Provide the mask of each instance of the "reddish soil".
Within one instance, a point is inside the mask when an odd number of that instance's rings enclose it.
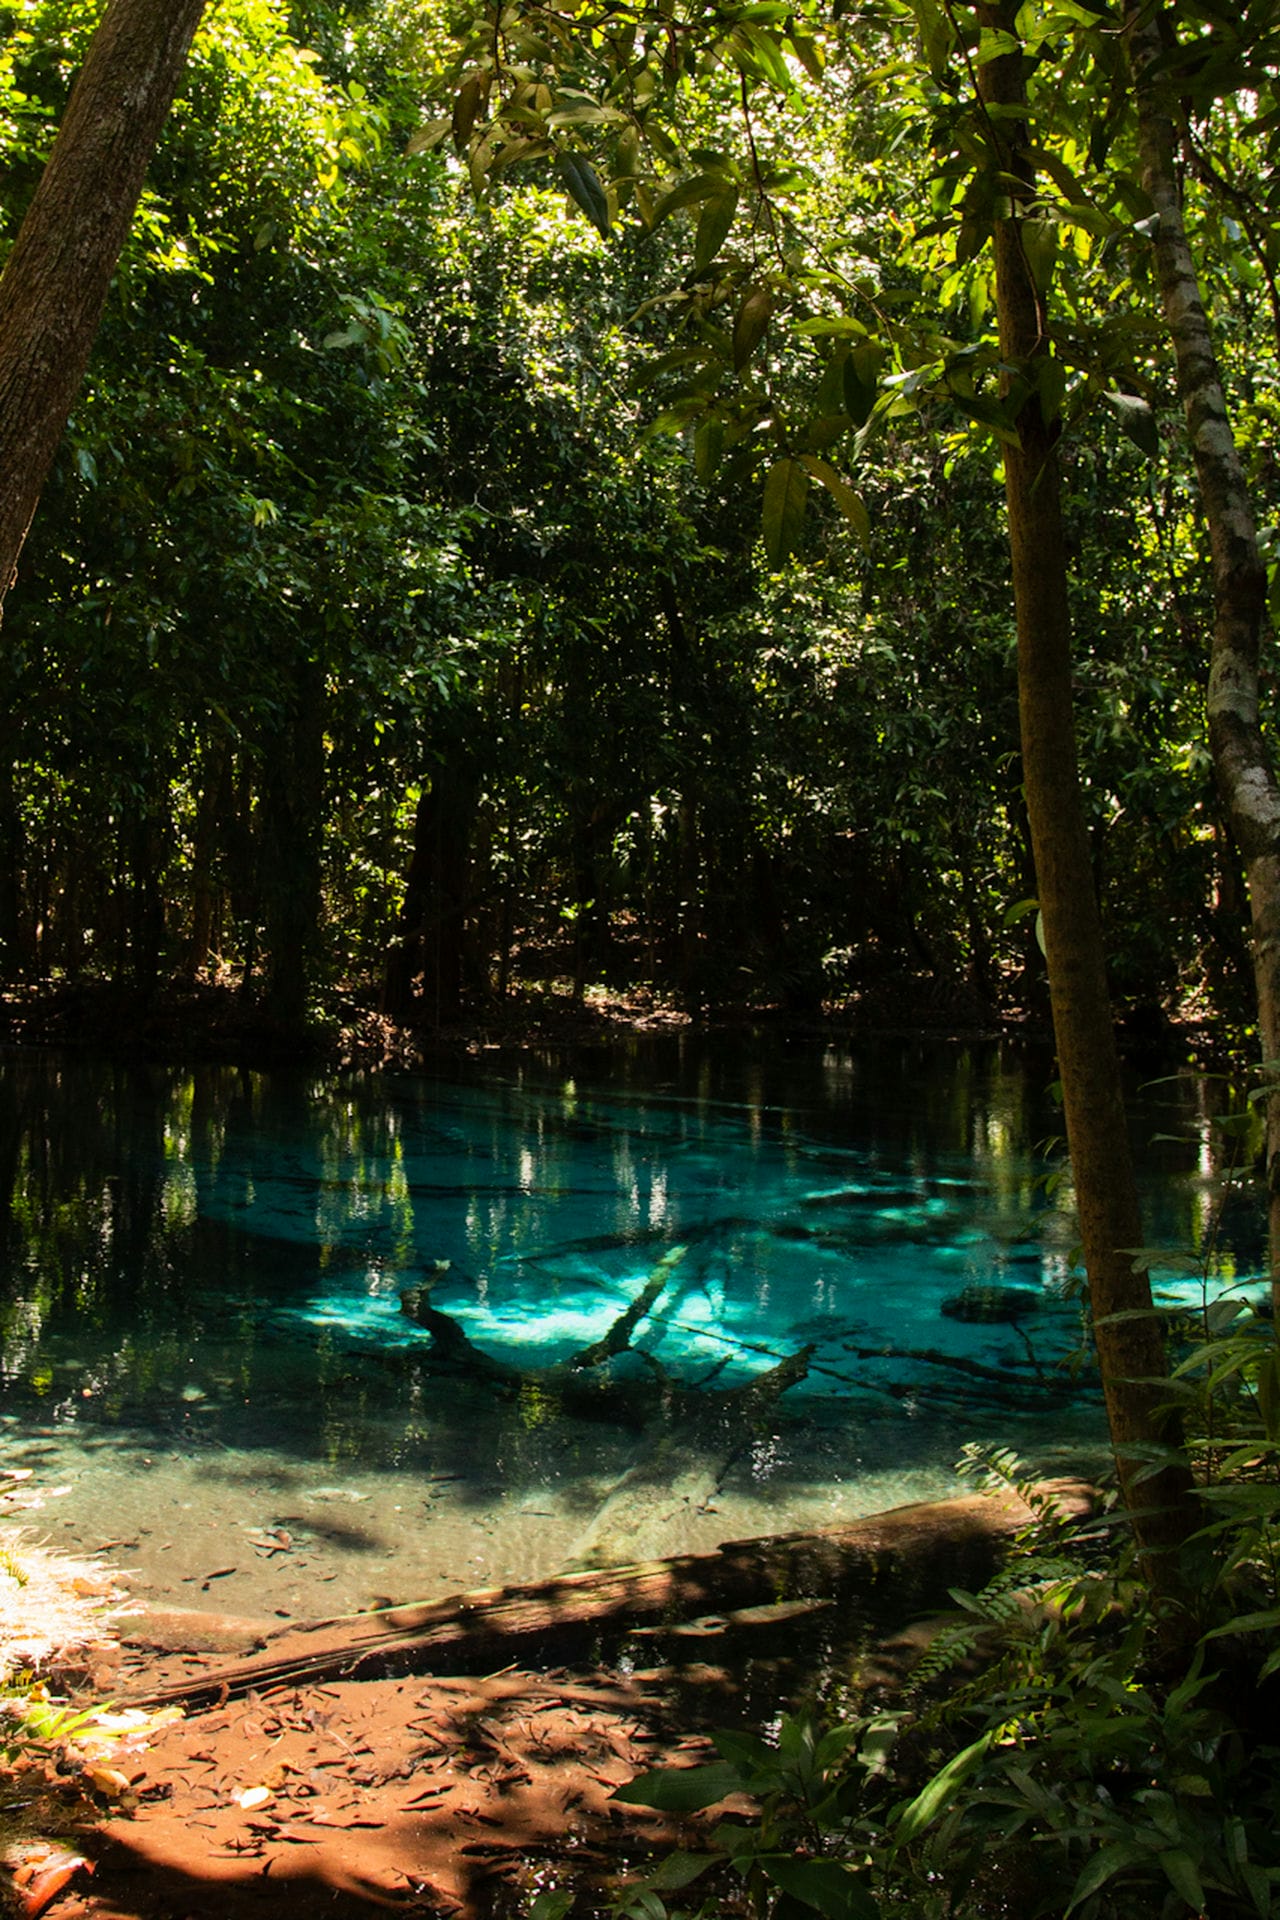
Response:
[[[91,1727],[72,1735],[59,1764],[30,1754],[0,1785],[0,1890],[28,1920],[241,1920],[250,1915],[345,1920],[387,1909],[471,1920],[524,1911],[536,1891],[567,1885],[584,1912],[608,1907],[607,1883],[681,1837],[664,1818],[616,1803],[614,1790],[646,1767],[707,1757],[706,1729],[743,1722],[759,1726],[810,1686],[817,1670],[865,1698],[896,1682],[932,1631],[929,1616],[954,1585],[981,1586],[1027,1513],[1019,1500],[971,1498],[903,1508],[840,1528],[722,1545],[716,1552],[585,1574],[286,1631],[230,1616],[146,1613],[125,1624],[126,1645],[98,1651],[107,1664],[84,1676],[89,1697],[133,1706],[141,1724],[120,1720],[105,1751]],[[618,1627],[667,1664],[638,1670],[589,1662]],[[540,1670],[519,1664],[553,1630],[569,1629],[577,1666]],[[173,1697],[214,1703],[159,1724]],[[1084,1511],[1090,1492],[1067,1483],[1054,1489],[1068,1507]],[[456,1674],[471,1658],[501,1668],[477,1679]],[[803,1621],[832,1634],[821,1656]],[[817,1595],[761,1604],[762,1592]]]
[[[272,1920],[346,1919],[380,1910],[467,1917],[516,1911],[540,1888],[567,1881],[588,1892],[676,1835],[658,1815],[612,1804],[613,1789],[651,1764],[704,1758],[704,1741],[682,1728],[663,1675],[509,1671],[484,1679],[405,1678],[283,1688],[190,1715],[149,1735],[145,1749],[111,1759],[119,1780],[96,1793],[85,1774],[61,1780],[32,1763],[19,1775],[43,1804],[27,1809],[32,1825],[89,1860],[42,1909],[53,1920],[233,1920],[270,1913]],[[28,1866],[25,1912],[40,1899],[42,1855],[10,1851],[11,1865]],[[148,1683],[182,1677],[179,1662],[166,1671],[151,1661]]]

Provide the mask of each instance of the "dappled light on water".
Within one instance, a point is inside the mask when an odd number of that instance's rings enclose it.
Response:
[[[0,1308],[4,1454],[37,1461],[54,1523],[80,1546],[122,1537],[152,1589],[177,1602],[303,1613],[708,1544],[735,1534],[810,1526],[947,1490],[966,1440],[1010,1444],[1058,1471],[1097,1463],[1102,1422],[1082,1340],[1069,1181],[1049,1182],[1040,1143],[1061,1129],[1044,1092],[1049,1068],[992,1047],[743,1048],[684,1040],[575,1060],[526,1055],[487,1074],[331,1082],[218,1068],[133,1070],[48,1058],[11,1060],[1,1178],[8,1204]],[[1170,1085],[1134,1122],[1148,1199],[1148,1239],[1170,1250],[1164,1293],[1194,1306],[1206,1282],[1193,1265],[1211,1232],[1219,1278],[1257,1258],[1250,1202],[1221,1209],[1196,1090]]]

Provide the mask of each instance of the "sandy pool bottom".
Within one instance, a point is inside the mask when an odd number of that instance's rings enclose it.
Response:
[[[965,1440],[1001,1437],[957,1430],[948,1452],[935,1434],[870,1430],[839,1420],[694,1446],[674,1436],[548,1433],[532,1458],[527,1447],[518,1476],[503,1470],[511,1434],[501,1421],[474,1418],[448,1470],[336,1462],[224,1445],[156,1445],[127,1432],[35,1427],[0,1418],[0,1467],[24,1476],[0,1482],[0,1542],[12,1528],[70,1554],[97,1554],[124,1571],[133,1597],[149,1606],[301,1620],[333,1617],[379,1605],[433,1599],[473,1588],[533,1582],[570,1567],[613,1564],[711,1549],[723,1541],[834,1525],[911,1501],[947,1498],[959,1485],[951,1465]],[[1044,1474],[1096,1473],[1102,1462],[1092,1422],[1023,1453]]]

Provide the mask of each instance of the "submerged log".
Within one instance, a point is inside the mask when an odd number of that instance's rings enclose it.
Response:
[[[737,1386],[715,1389],[675,1382],[653,1356],[631,1348],[631,1337],[642,1320],[652,1315],[687,1247],[671,1248],[658,1263],[638,1294],[613,1320],[604,1335],[559,1363],[536,1369],[525,1369],[490,1355],[472,1341],[454,1317],[433,1304],[434,1276],[400,1294],[401,1310],[432,1336],[432,1360],[440,1368],[490,1387],[502,1396],[515,1398],[530,1389],[557,1397],[564,1411],[642,1428],[660,1414],[663,1421],[702,1424],[708,1415],[755,1421],[790,1387],[807,1376],[812,1346],[779,1357],[774,1365]],[[651,1378],[621,1378],[598,1370],[630,1351],[647,1366]]]
[[[564,1574],[534,1585],[472,1592],[434,1603],[402,1607],[282,1630],[258,1657],[211,1668],[170,1686],[122,1697],[121,1705],[154,1707],[175,1702],[193,1706],[280,1686],[399,1675],[486,1673],[508,1664],[600,1663],[637,1631],[661,1628],[677,1643],[684,1628],[696,1642],[715,1632],[752,1634],[778,1624],[794,1634],[801,1618],[828,1608],[845,1642],[887,1628],[945,1603],[951,1587],[980,1587],[994,1571],[1008,1539],[1032,1517],[1026,1505],[1012,1494],[906,1506],[840,1527],[726,1543],[716,1550],[600,1571]],[[1090,1492],[1074,1482],[1054,1489],[1071,1511],[1087,1511]]]

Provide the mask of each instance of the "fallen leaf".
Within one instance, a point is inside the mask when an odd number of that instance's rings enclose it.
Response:
[[[83,1778],[93,1789],[109,1798],[117,1799],[128,1792],[132,1785],[130,1778],[118,1769],[95,1763],[84,1768]]]
[[[29,1855],[13,1869],[13,1880],[17,1911],[23,1920],[35,1920],[81,1869],[89,1873],[94,1872],[94,1863],[81,1856],[60,1848],[44,1847]]]

